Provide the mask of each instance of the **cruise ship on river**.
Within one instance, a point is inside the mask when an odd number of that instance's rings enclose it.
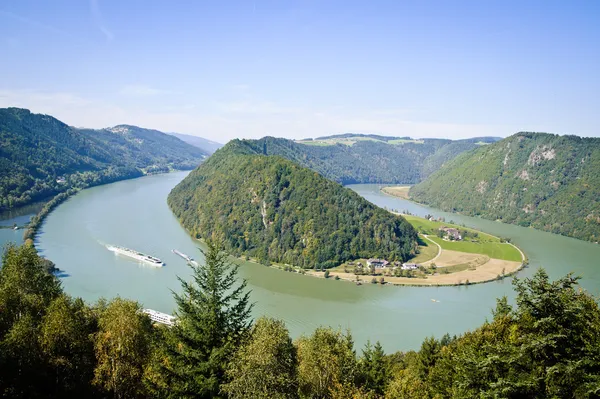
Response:
[[[106,245],[107,249],[118,254],[124,255],[142,262],[144,262],[157,267],[161,267],[166,266],[164,262],[157,258],[134,250],[123,247],[118,246]]]

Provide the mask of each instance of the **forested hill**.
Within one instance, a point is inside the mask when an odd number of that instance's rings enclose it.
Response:
[[[316,267],[323,268],[332,267],[350,259],[377,257],[393,260],[406,260],[414,252],[417,236],[415,231],[407,221],[373,205],[355,193],[313,171],[281,157],[259,155],[243,141],[234,140],[214,154],[173,189],[168,198],[168,204],[186,229],[195,237],[224,239],[227,250],[236,255],[247,255],[263,262],[280,262],[308,268]]]
[[[600,241],[600,138],[583,138],[575,136],[563,136],[541,133],[519,133],[501,141],[460,156],[410,190],[410,194],[413,199],[442,209],[535,228],[594,242]]]
[[[442,139],[429,139],[417,140],[369,135],[338,135],[312,140],[293,141],[280,138],[266,137],[259,140],[242,140],[241,143],[254,153],[268,155],[279,155],[316,171],[326,177],[342,184],[369,183],[413,184],[419,182],[442,165],[461,153],[496,140],[495,138],[479,138],[455,141]]]
[[[146,172],[165,171],[171,169],[191,169],[198,165],[206,155],[202,150],[185,143],[175,137],[157,131],[123,125],[108,129],[97,130],[73,128],[48,115],[34,114],[25,109],[13,108],[0,109],[0,210],[23,205],[55,195],[72,187],[82,187],[141,175]]]

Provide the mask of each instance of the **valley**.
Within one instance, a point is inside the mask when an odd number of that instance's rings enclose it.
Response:
[[[188,278],[190,271],[181,258],[170,251],[176,248],[202,262],[203,258],[197,249],[204,244],[191,238],[172,214],[164,199],[168,194],[189,172],[176,172],[113,183],[84,190],[56,208],[47,218],[36,240],[39,253],[54,261],[63,272],[62,283],[67,293],[92,302],[101,297],[119,296],[137,300],[149,308],[171,314],[175,305],[171,293],[179,284],[177,276]],[[395,287],[370,283],[371,277],[359,288],[350,283],[286,272],[243,260],[237,260],[241,265],[241,276],[247,279],[257,305],[253,313],[255,317],[266,315],[284,319],[294,338],[309,332],[319,325],[351,327],[357,346],[369,340],[379,340],[388,351],[418,349],[424,336],[462,333],[478,326],[488,317],[498,298],[506,295],[511,301],[515,295],[510,283],[514,277],[483,284],[437,287]],[[378,206],[390,209],[407,209],[411,214],[421,217],[430,214],[479,231],[485,231],[498,237],[508,237],[527,254],[529,266],[516,273],[519,278],[530,277],[540,266],[544,267],[553,279],[571,272],[584,276],[580,285],[594,294],[600,294],[600,272],[594,262],[600,255],[600,248],[591,243],[520,227],[445,212],[382,194],[378,185],[351,185],[351,189]],[[144,267],[125,258],[115,256],[103,246],[107,243],[117,244],[155,255],[167,263],[163,269]],[[404,332],[401,340],[396,336],[399,329]]]

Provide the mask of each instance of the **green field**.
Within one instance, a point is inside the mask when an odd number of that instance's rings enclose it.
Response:
[[[387,142],[388,144],[397,145],[402,145],[408,143],[420,144],[424,144],[424,140],[419,140],[413,139],[409,140],[405,139],[399,139],[395,140],[391,140]]]
[[[420,237],[419,238],[419,247],[420,253],[416,256],[414,258],[410,259],[410,263],[415,263],[420,264],[428,261],[432,259],[437,255],[438,251],[438,247],[432,243],[428,242]]]
[[[428,235],[437,235],[439,228],[443,226],[456,228],[461,230],[465,230],[474,233],[478,233],[478,237],[477,241],[483,242],[487,241],[496,242],[500,242],[499,238],[491,235],[471,228],[463,227],[459,225],[445,222],[433,221],[428,220],[417,216],[409,215],[402,215],[407,221],[421,233]]]
[[[422,140],[408,139],[399,139],[386,141],[368,137],[354,136],[356,137],[349,137],[336,139],[314,140],[304,140],[296,141],[296,143],[308,145],[319,146],[331,146],[337,144],[342,144],[350,146],[354,145],[357,141],[370,141],[383,143],[393,145],[402,145],[408,143],[422,144],[425,142]]]
[[[518,262],[522,260],[520,252],[513,246],[507,243],[501,243],[499,238],[493,236],[473,229],[463,227],[453,224],[435,221],[430,221],[426,219],[406,214],[405,219],[420,232],[427,235],[444,249],[468,253],[483,254],[492,258]],[[471,233],[477,233],[477,237],[469,237],[461,241],[447,241],[440,238],[436,235],[441,226],[454,227],[460,230],[465,230]]]

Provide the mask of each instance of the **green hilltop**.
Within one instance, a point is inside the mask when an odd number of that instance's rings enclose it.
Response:
[[[406,260],[415,252],[417,233],[406,220],[377,207],[353,192],[311,170],[281,157],[257,154],[247,141],[234,140],[218,151],[174,188],[168,198],[168,203],[185,228],[196,238],[209,239],[216,237],[224,241],[227,250],[238,256],[244,255],[258,259],[264,263],[274,262],[290,264],[307,268],[328,268],[356,258],[382,257],[391,260]]]
[[[583,138],[576,136],[560,136],[551,134],[523,132],[459,156],[421,183],[411,188],[410,195],[412,199],[447,211],[462,213],[538,229],[595,242],[600,241],[600,138]]]

